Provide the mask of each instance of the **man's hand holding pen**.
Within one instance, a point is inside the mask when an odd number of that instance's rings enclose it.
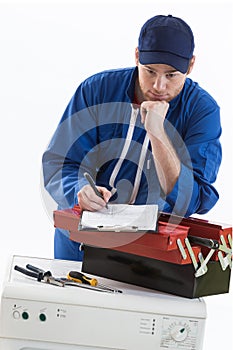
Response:
[[[107,207],[107,204],[112,195],[112,193],[104,187],[98,186],[96,186],[93,180],[90,176],[89,174],[85,173],[84,175],[89,183],[89,184],[86,185],[77,193],[79,205],[80,206],[82,210],[96,211],[102,209],[103,207]]]

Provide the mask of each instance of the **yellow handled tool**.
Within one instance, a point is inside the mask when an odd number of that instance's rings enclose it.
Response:
[[[97,286],[98,282],[97,279],[93,278],[91,278],[77,271],[70,271],[67,276],[68,279],[71,280],[72,280],[78,283],[88,284],[92,286]]]

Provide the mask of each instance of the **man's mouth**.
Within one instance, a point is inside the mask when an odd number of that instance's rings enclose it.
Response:
[[[150,91],[149,90],[148,94],[151,99],[155,101],[160,101],[167,100],[168,96],[167,94],[157,94]]]

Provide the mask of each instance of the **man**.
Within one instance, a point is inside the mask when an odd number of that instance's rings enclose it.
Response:
[[[43,163],[45,186],[60,208],[68,208],[78,203],[82,209],[93,211],[101,209],[109,201],[113,203],[146,204],[158,204],[159,210],[184,216],[188,216],[194,213],[206,213],[213,207],[218,199],[218,193],[212,185],[216,178],[221,160],[221,148],[219,140],[221,132],[219,108],[213,98],[196,83],[187,77],[192,70],[195,62],[193,32],[182,19],[170,16],[156,16],[148,20],[141,29],[138,45],[135,52],[136,67],[101,72],[87,79],[78,87],[65,112],[48,148],[43,156]],[[57,229],[55,233],[55,258],[82,260],[82,254],[79,250],[79,244],[70,241],[66,232]],[[86,172],[90,173],[103,197],[97,196],[82,174]]]

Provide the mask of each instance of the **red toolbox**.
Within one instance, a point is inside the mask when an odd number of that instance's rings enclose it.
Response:
[[[183,218],[164,213],[160,213],[158,220],[157,232],[123,232],[87,230],[79,230],[79,223],[81,215],[81,209],[77,205],[74,208],[54,211],[54,226],[69,231],[71,240],[83,243],[84,257],[82,268],[83,272],[89,273],[117,280],[190,298],[216,294],[227,293],[229,289],[232,261],[232,228],[228,225],[213,224],[205,220],[193,218]]]

